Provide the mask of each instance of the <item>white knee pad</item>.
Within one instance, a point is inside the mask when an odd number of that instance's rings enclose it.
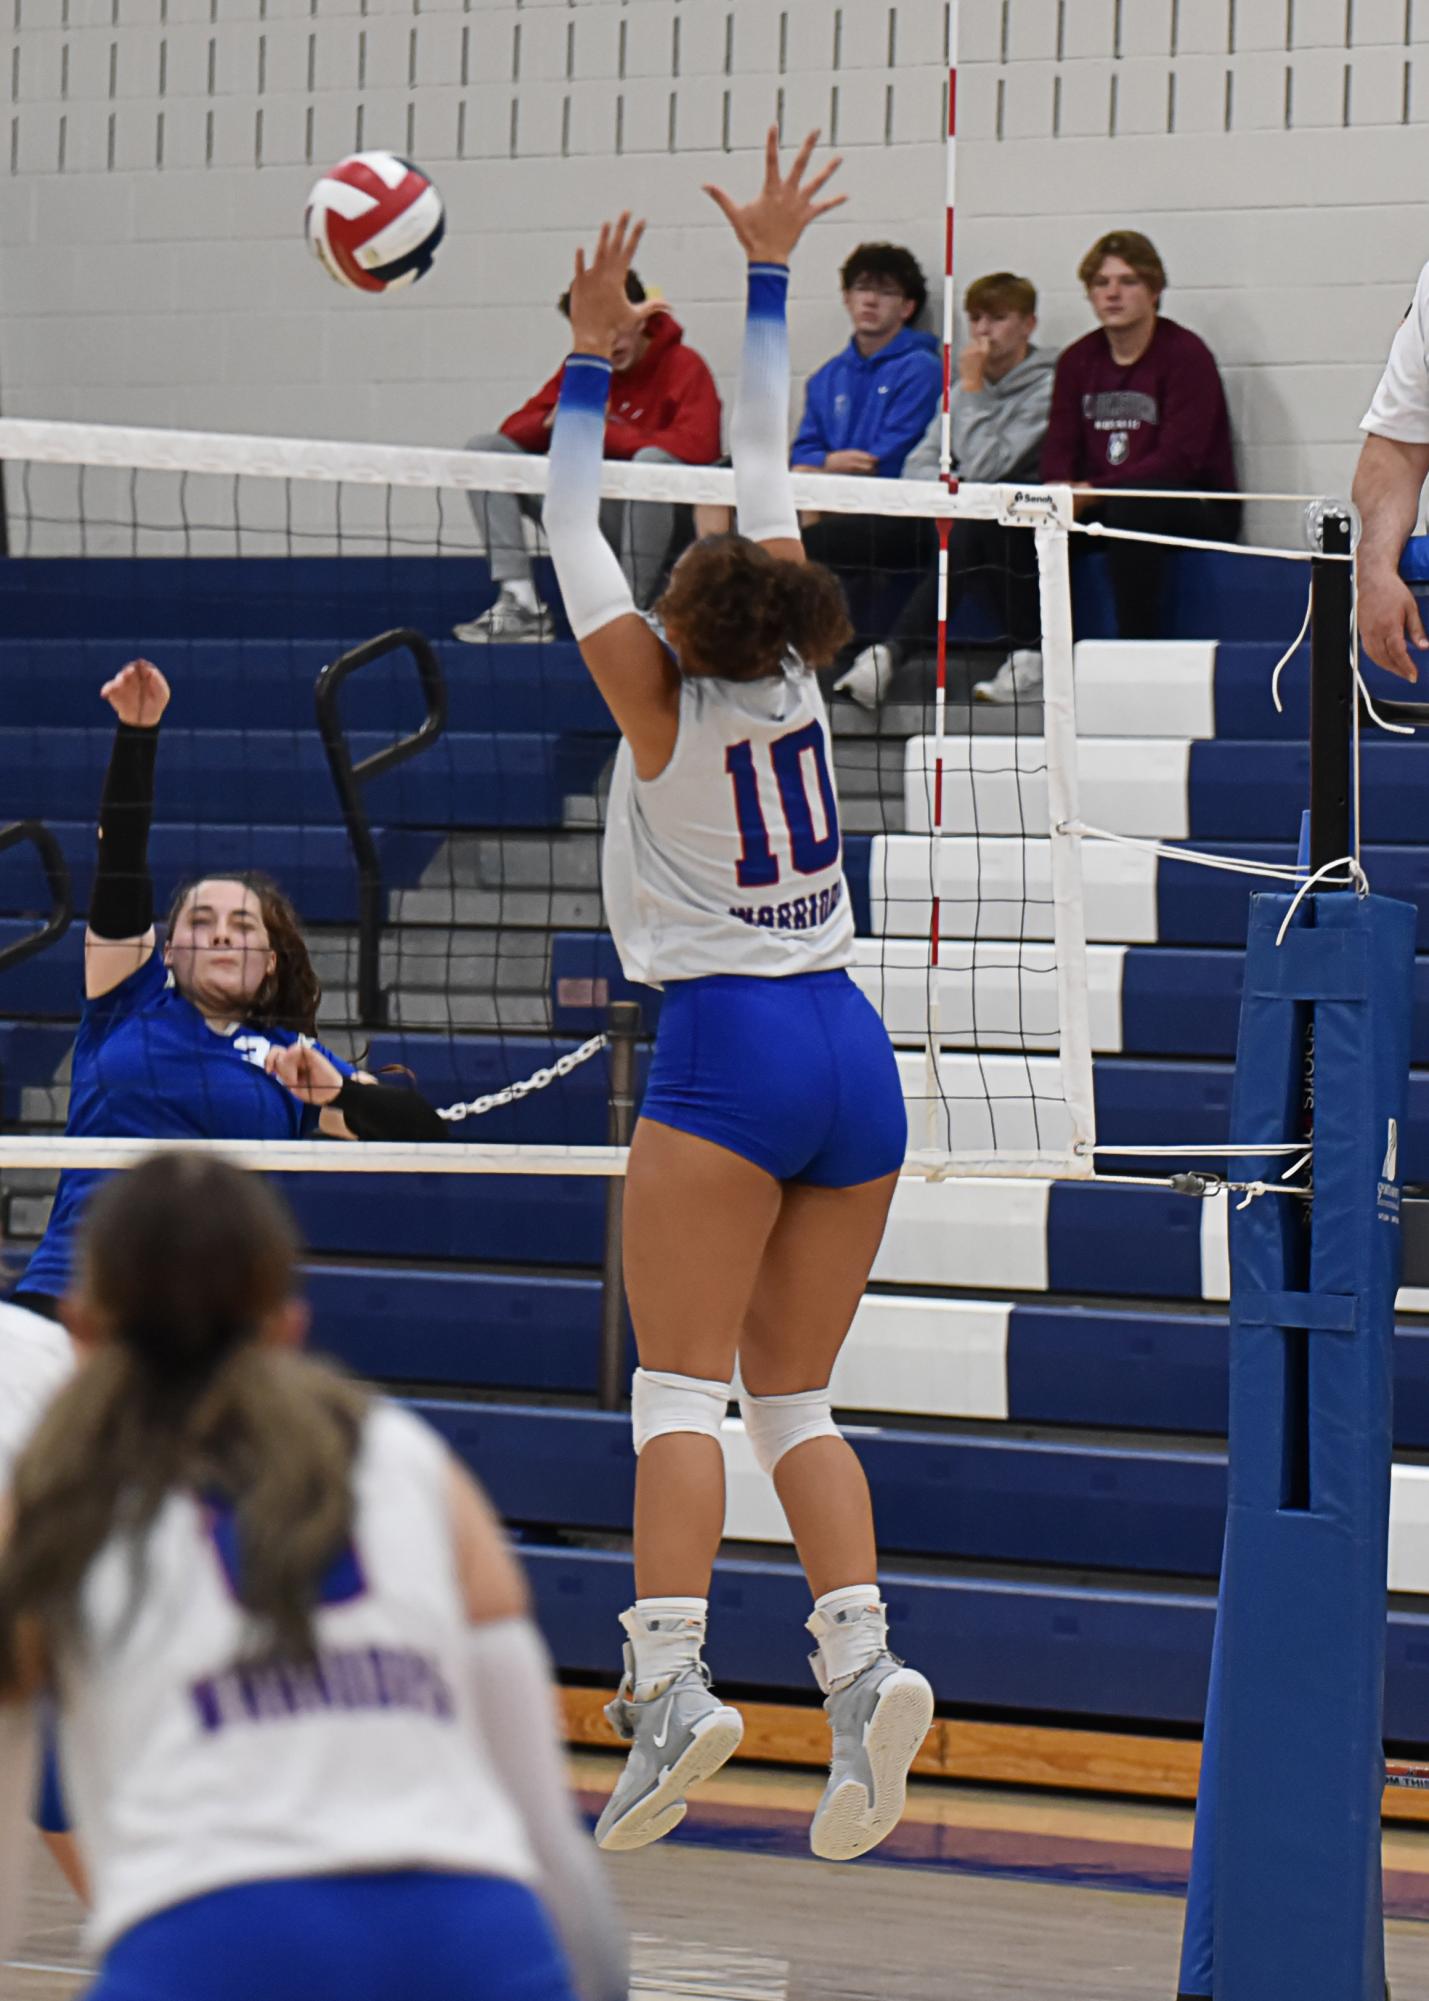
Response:
[[[701,1433],[719,1441],[730,1398],[732,1384],[636,1368],[632,1391],[632,1422],[636,1455],[654,1437],[679,1432]]]
[[[780,1459],[795,1447],[817,1437],[841,1437],[841,1433],[832,1418],[829,1388],[823,1388],[761,1398],[743,1390],[740,1395],[740,1410],[756,1461],[764,1472],[771,1475]]]

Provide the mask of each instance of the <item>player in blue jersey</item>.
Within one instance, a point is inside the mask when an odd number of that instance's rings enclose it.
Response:
[[[162,950],[157,942],[147,848],[161,720],[170,700],[169,684],[153,664],[134,660],[101,690],[118,721],[100,809],[98,856],[85,941],[85,1002],[72,1059],[67,1135],[87,1137],[292,1139],[311,1135],[441,1141],[448,1131],[431,1106],[413,1092],[379,1084],[312,1041],[320,990],[294,910],[277,886],[261,875],[208,876],[179,890],[169,913]],[[63,1172],[48,1227],[0,1323],[0,1470],[13,1457],[71,1360],[58,1306],[71,1281],[75,1236],[87,1204],[105,1175],[91,1169]],[[42,1831],[72,1881],[78,1880],[52,1760],[37,1812]]]
[[[169,913],[162,949],[158,944],[147,852],[161,720],[171,697],[159,668],[141,659],[127,664],[101,691],[118,724],[100,810],[98,857],[85,938],[85,1002],[73,1054],[67,1136],[287,1140],[309,1136],[439,1140],[449,1135],[434,1109],[417,1095],[358,1073],[313,1039],[320,988],[293,908],[274,883],[257,874],[209,875],[180,890]],[[74,1169],[62,1175],[50,1222],[13,1300],[51,1320],[68,1285],[75,1229],[101,1173]]]
[[[771,131],[762,193],[745,206],[710,188],[749,259],[746,337],[732,434],[739,533],[700,541],[680,559],[652,626],[640,617],[598,527],[601,444],[612,347],[637,317],[623,285],[642,228],[607,224],[589,268],[579,255],[571,299],[572,345],[555,422],[545,523],[569,621],[621,731],[603,858],[606,905],[627,976],[665,988],[657,1045],[628,1167],[623,1257],[640,1358],[633,1387],[636,1603],[624,1614],[626,1674],[608,1716],[632,1749],[596,1832],[605,1848],[639,1848],[678,1823],[689,1787],[718,1768],[740,1742],[742,1719],[713,1693],[702,1658],[711,1574],[725,1515],[723,1428],[738,1361],[742,1419],[759,1465],[772,1475],[816,1603],[808,1623],[833,1735],[832,1773],[810,1830],[815,1854],[844,1860],[869,1850],[897,1824],[909,1768],[933,1715],[930,1685],[889,1653],[869,1490],[858,1460],[832,1420],[829,1381],[879,1247],[907,1140],[898,1067],[882,1022],[848,974],[853,947],[826,712],[811,668],[831,661],[849,632],[841,591],[828,571],[806,563],[787,465],[787,261],[807,224],[837,204],[819,197],[837,161],[805,181],[816,134],[784,176]]]
[[[298,1353],[307,1316],[292,1296],[297,1236],[269,1182],[183,1149],[150,1159],[97,1192],[65,1316],[85,1357],[20,1457],[0,1531],[0,1962],[13,1944],[21,1897],[35,1697],[56,1703],[66,1782],[93,1894],[87,1941],[101,1962],[91,2001],[623,2001],[629,1978],[620,1919],[564,1779],[548,1660],[531,1616],[525,1582],[480,1491],[425,1422]]]

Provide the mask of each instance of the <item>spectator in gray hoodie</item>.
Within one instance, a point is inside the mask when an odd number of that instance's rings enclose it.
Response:
[[[1035,480],[1050,411],[1056,356],[1032,345],[1038,296],[1030,280],[1005,271],[978,278],[964,296],[969,338],[960,356],[952,412],[952,464],[962,482],[993,483]],[[1010,652],[995,675],[975,688],[978,699],[1006,702],[1037,697],[1041,687],[1040,614],[1037,567],[1032,532],[971,519],[954,522],[949,542],[949,617],[967,588],[982,586],[1002,615]],[[932,647],[936,636],[937,566],[914,589],[887,640],[864,649],[836,686],[866,708],[876,708],[903,659]],[[902,478],[938,479],[942,418],[939,411],[905,463]]]

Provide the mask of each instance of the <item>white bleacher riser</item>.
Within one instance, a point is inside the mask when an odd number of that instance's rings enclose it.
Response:
[[[1217,646],[1214,640],[1097,640],[1079,642],[1074,650],[1078,732],[1087,736],[1209,739],[1215,736],[1215,679]]]
[[[1078,737],[1078,773],[1081,817],[1085,822],[1120,833],[1159,840],[1185,839],[1189,832],[1188,786],[1190,743],[1184,739]],[[1023,836],[1049,832],[1045,739],[980,736],[948,738],[943,741],[943,833]],[[935,776],[934,739],[922,735],[908,740],[905,757],[905,828],[910,834],[932,831]]]
[[[1008,1418],[1007,1353],[1011,1305],[1005,1301],[870,1295],[864,1296],[833,1373],[831,1391],[835,1407],[983,1419]]]
[[[986,1051],[1055,1053],[1060,1046],[1055,955],[1051,944],[969,943],[944,939],[939,970],[940,1042],[944,1046]],[[856,939],[851,975],[879,1011],[894,1041],[919,1046],[926,1040],[929,1017],[929,957],[927,944],[912,940]],[[1125,949],[1109,944],[1088,948],[1088,1009],[1093,1051],[1114,1054],[1121,1049],[1121,984]]]
[[[1046,1290],[1048,1283],[1047,1221],[1050,1183],[1043,1181],[996,1181],[967,1179],[936,1182],[901,1181],[896,1191],[887,1228],[872,1274],[874,1281],[954,1287],[965,1291]]]
[[[939,843],[939,890],[944,937],[1045,940],[1053,936],[1051,842],[1045,839],[955,837]],[[1123,944],[1155,943],[1158,935],[1157,857],[1146,851],[1100,842],[1084,842],[1082,854],[1086,932],[1090,940]],[[932,835],[875,836],[870,853],[869,883],[872,930],[875,936],[928,938],[931,920]]]
[[[1060,1064],[1055,1057],[942,1054],[938,1069],[942,1092],[930,1105],[926,1061],[922,1053],[902,1052],[897,1058],[913,1146],[958,1153],[1068,1152],[1076,1135],[1064,1098]]]

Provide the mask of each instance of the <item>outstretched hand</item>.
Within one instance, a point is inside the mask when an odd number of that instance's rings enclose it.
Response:
[[[842,162],[838,155],[824,165],[805,186],[802,179],[820,135],[816,130],[806,137],[787,176],[780,174],[778,128],[771,126],[766,139],[764,185],[752,202],[740,206],[721,188],[706,183],[704,190],[727,218],[748,258],[754,262],[786,263],[808,225],[843,203],[848,198],[840,194],[821,201],[817,198]]]
[[[340,1092],[345,1081],[343,1075],[320,1049],[300,1041],[290,1045],[274,1046],[269,1050],[265,1063],[266,1072],[277,1079],[303,1104],[322,1107],[332,1104]]]
[[[631,302],[626,293],[627,278],[645,228],[644,220],[633,223],[627,210],[613,223],[602,224],[595,251],[588,265],[583,250],[577,249],[569,306],[573,352],[610,355],[618,338],[636,330],[648,317],[663,309],[660,301]]]
[[[171,690],[163,674],[150,662],[140,659],[128,663],[101,688],[101,698],[110,705],[121,723],[138,727],[151,727],[159,722],[170,700]]]

